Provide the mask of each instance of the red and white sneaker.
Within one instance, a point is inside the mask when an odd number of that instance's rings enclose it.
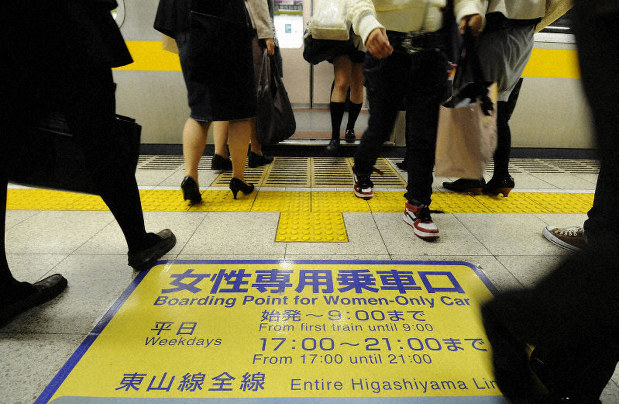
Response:
[[[356,170],[354,165],[352,169],[353,173],[354,186],[353,188],[355,196],[362,199],[368,200],[373,197],[373,183],[370,178],[371,174],[359,174]],[[373,172],[383,175],[383,171],[373,168]]]
[[[403,218],[404,222],[412,227],[416,236],[426,241],[436,241],[439,237],[439,231],[437,226],[433,223],[428,206],[422,204],[418,206],[407,201],[405,205],[405,209]]]

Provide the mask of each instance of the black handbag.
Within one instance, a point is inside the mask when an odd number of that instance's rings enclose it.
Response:
[[[86,166],[83,152],[74,140],[65,120],[60,117],[47,118],[38,124],[24,128],[20,135],[19,139],[12,148],[12,152],[6,165],[8,180],[14,183],[41,188],[93,194],[98,195],[96,187]],[[113,138],[119,143],[119,149],[125,151],[126,163],[135,172],[138,163],[141,133],[141,127],[133,118],[117,115],[113,127],[114,134]]]
[[[275,144],[292,136],[296,130],[296,122],[291,104],[289,100],[288,95],[274,60],[267,54],[267,50],[264,48],[260,76],[260,80],[257,86],[256,137],[262,145]]]

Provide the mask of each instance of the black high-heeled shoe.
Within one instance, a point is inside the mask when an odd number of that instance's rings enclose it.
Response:
[[[211,170],[229,171],[232,170],[232,163],[230,159],[231,158],[226,158],[217,154],[214,154],[212,158],[211,166]]]
[[[191,204],[199,204],[202,200],[198,185],[194,179],[190,176],[186,176],[183,180],[181,184],[181,188],[183,192],[184,200],[189,200]]]
[[[509,174],[501,177],[494,177],[483,187],[482,192],[486,194],[494,195],[503,194],[504,197],[508,197],[509,192],[515,187],[515,183],[513,178]]]
[[[241,191],[246,195],[250,194],[254,189],[254,185],[252,184],[248,184],[239,179],[235,177],[234,177],[230,180],[229,187],[233,194],[233,198],[236,199],[237,195],[238,192]]]

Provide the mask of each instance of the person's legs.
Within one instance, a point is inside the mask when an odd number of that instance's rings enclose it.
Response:
[[[213,130],[214,152],[212,159],[211,170],[221,170],[228,171],[232,169],[232,165],[230,160],[227,146],[228,136],[228,121],[217,121],[213,123]]]
[[[327,154],[335,154],[339,148],[340,142],[340,130],[341,124],[345,110],[346,102],[346,96],[350,85],[352,64],[350,58],[346,55],[337,56],[333,61],[334,77],[333,87],[331,93],[329,106],[330,110],[332,132],[330,142],[326,149]]]
[[[351,66],[350,95],[350,99],[348,111],[348,119],[346,127],[345,138],[347,142],[352,143],[355,139],[355,135],[354,128],[358,117],[362,108],[364,94],[363,89],[363,63],[352,63]]]
[[[189,176],[198,182],[198,170],[199,162],[205,148],[209,126],[210,122],[199,122],[189,117],[184,126],[183,133],[183,152],[185,167],[185,176]]]
[[[234,121],[230,121],[229,126],[229,136],[228,140],[233,166],[233,177],[238,179],[244,182],[244,172],[251,131],[255,128],[255,119],[249,119]]]
[[[229,132],[229,145],[233,166],[233,177],[230,182],[229,187],[233,194],[235,200],[239,190],[246,194],[250,194],[254,189],[254,185],[246,183],[244,177],[244,171],[251,130],[255,130],[255,118],[240,120],[230,121]]]
[[[575,5],[577,12],[574,27],[578,46],[583,88],[590,104],[594,122],[596,139],[601,165],[596,186],[593,206],[588,213],[588,218],[584,224],[586,241],[593,245],[603,245],[614,249],[619,243],[619,213],[617,209],[619,205],[619,116],[617,112],[619,105],[617,80],[605,80],[601,77],[617,77],[619,70],[616,61],[619,56],[619,50],[616,45],[619,40],[619,28],[616,23],[619,13],[617,6],[606,5],[605,1],[597,5],[586,5],[582,0]]]
[[[407,94],[406,117],[406,156],[408,176],[405,210],[403,220],[412,227],[416,236],[426,241],[433,241],[439,238],[439,230],[432,220],[429,208],[431,200],[433,178],[432,173],[434,166],[439,107],[442,97],[442,92],[447,80],[447,60],[442,53],[428,50],[412,56],[411,86]]]

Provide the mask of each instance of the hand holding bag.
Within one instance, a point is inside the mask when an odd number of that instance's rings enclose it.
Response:
[[[256,135],[258,140],[262,145],[275,144],[292,136],[296,130],[296,122],[293,110],[280,75],[277,69],[277,65],[268,54],[265,48],[263,52],[261,69],[257,92],[256,131]]]
[[[474,49],[473,36],[467,33],[464,40],[462,56],[454,80],[455,94],[440,106],[435,159],[435,176],[475,179],[483,178],[483,173],[492,158],[497,145],[497,128],[496,124],[497,102],[497,85],[483,80],[479,59]],[[474,81],[463,85],[463,69],[472,69]]]

